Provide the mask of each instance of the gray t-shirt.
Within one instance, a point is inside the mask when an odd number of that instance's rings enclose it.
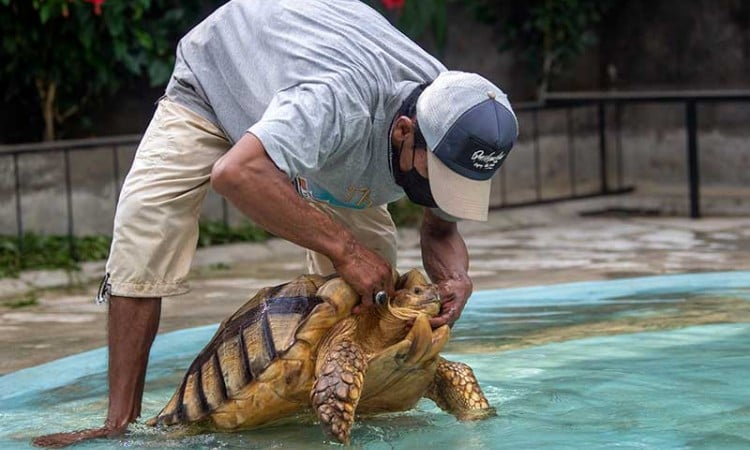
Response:
[[[445,67],[390,24],[382,16],[359,0],[233,0],[224,5],[187,34],[179,43],[175,69],[166,92],[169,97],[207,118],[224,131],[231,141],[236,142],[247,130],[259,138],[273,162],[292,179],[301,195],[340,206],[359,208],[385,204],[403,196],[403,190],[394,183],[389,167],[389,138],[391,122],[403,100],[418,84],[434,79]]]

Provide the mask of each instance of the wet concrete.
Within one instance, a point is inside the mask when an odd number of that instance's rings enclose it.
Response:
[[[677,217],[589,214],[607,209],[621,201],[614,197],[543,206],[495,211],[486,223],[464,223],[460,225],[471,255],[471,272],[476,290],[663,274],[739,270],[750,270],[750,217],[709,217],[698,220]],[[80,272],[40,271],[24,273],[19,279],[0,279],[0,374],[16,370],[105,345],[106,341],[106,306],[95,305],[92,301],[104,263],[86,263]],[[201,249],[195,260],[190,294],[164,300],[160,332],[216,323],[238,308],[256,289],[291,279],[304,271],[304,252],[299,248],[278,239],[260,244],[237,244]],[[417,232],[413,229],[402,229],[400,234],[399,271],[421,265]]]

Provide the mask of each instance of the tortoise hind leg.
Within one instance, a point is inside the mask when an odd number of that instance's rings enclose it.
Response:
[[[321,427],[326,434],[344,444],[349,444],[351,430],[354,420],[354,414],[361,395],[366,365],[366,358],[361,348],[355,343],[347,341],[340,341],[333,344],[324,355],[320,355],[316,379],[311,392],[312,407],[320,420]]]
[[[429,399],[433,400],[441,409],[453,415],[460,420],[479,420],[496,415],[495,408],[491,407],[480,387],[478,382],[471,368],[464,363],[454,362],[439,358],[438,365],[434,380],[425,395]]]

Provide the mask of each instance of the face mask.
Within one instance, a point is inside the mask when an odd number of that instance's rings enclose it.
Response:
[[[419,205],[436,209],[437,205],[431,193],[428,179],[420,175],[414,165],[415,153],[416,149],[412,153],[412,166],[410,170],[404,172],[400,168],[400,156],[403,149],[404,141],[402,141],[398,152],[392,151],[391,154],[392,158],[391,165],[394,178],[397,185],[401,186],[409,199],[413,202]]]

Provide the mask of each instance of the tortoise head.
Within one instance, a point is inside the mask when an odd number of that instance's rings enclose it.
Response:
[[[394,297],[390,299],[389,304],[392,310],[401,311],[407,315],[412,317],[419,313],[427,314],[428,316],[433,317],[439,313],[441,305],[437,285],[431,284],[421,272],[414,268],[400,277],[396,284],[396,292]]]
[[[400,289],[390,301],[391,308],[407,309],[412,311],[426,314],[431,317],[435,316],[439,313],[441,305],[437,286],[433,284],[422,284]]]

